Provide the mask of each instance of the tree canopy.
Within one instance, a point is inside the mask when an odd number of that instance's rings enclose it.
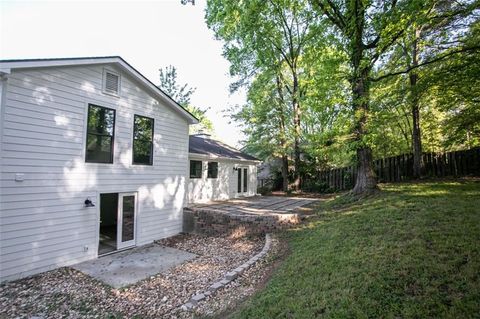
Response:
[[[169,95],[174,100],[182,106],[192,114],[199,120],[199,124],[190,126],[190,133],[196,133],[201,131],[212,132],[214,129],[213,124],[206,115],[207,109],[203,109],[199,107],[191,105],[191,95],[195,93],[196,88],[191,87],[186,83],[182,85],[177,82],[177,72],[174,66],[170,65],[160,69],[160,83],[159,88]]]
[[[283,180],[287,179],[291,187],[298,188],[302,176],[315,176],[315,171],[356,163],[359,171],[354,193],[367,193],[376,189],[376,179],[371,166],[374,158],[413,152],[417,157],[423,151],[444,151],[479,146],[479,88],[478,84],[479,46],[479,0],[404,0],[370,1],[360,0],[260,1],[209,0],[207,4],[206,23],[224,44],[224,55],[231,63],[230,73],[235,78],[230,89],[245,87],[248,92],[246,104],[232,110],[232,118],[242,124],[246,138],[246,149],[263,159],[276,158],[281,159]],[[419,175],[421,165],[418,161]]]

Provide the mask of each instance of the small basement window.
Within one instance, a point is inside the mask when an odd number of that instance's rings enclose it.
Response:
[[[133,164],[152,165],[153,163],[153,147],[154,125],[154,119],[138,115],[134,115],[133,147]]]
[[[218,162],[208,162],[208,172],[207,177],[210,178],[217,178],[218,176]]]
[[[190,178],[201,178],[202,176],[202,161],[191,160],[190,163]]]
[[[95,105],[89,104],[88,108],[86,152],[86,162],[101,163],[113,163],[114,128],[115,126],[115,110],[108,108]]]
[[[120,76],[118,73],[105,69],[104,68],[103,81],[103,92],[109,94],[118,96],[119,94],[120,96]]]

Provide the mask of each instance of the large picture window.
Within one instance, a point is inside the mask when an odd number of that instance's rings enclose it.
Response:
[[[108,108],[95,105],[89,104],[88,108],[86,152],[86,162],[103,163],[113,163],[114,128],[115,126],[115,110]]]
[[[190,178],[201,178],[202,176],[202,161],[198,161],[192,160],[190,162]]]
[[[153,147],[154,125],[154,119],[142,116],[136,115],[134,117],[133,146],[133,164],[148,165],[153,165]]]
[[[208,172],[207,177],[210,178],[217,178],[218,176],[218,162],[208,162]]]

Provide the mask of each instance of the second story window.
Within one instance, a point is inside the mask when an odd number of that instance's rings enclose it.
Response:
[[[142,116],[136,115],[134,117],[133,146],[133,164],[148,165],[153,165],[153,146],[154,124],[154,119]]]
[[[95,105],[89,104],[88,108],[86,152],[86,162],[101,163],[113,163],[114,128],[115,126],[115,110],[108,108]]]

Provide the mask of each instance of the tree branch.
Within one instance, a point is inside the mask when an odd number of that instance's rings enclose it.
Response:
[[[344,16],[340,17],[335,14],[336,9],[332,14],[324,4],[321,0],[316,0],[315,2],[318,6],[329,19],[332,23],[338,27],[341,31],[345,32],[347,31],[346,25],[343,17]]]
[[[464,48],[461,49],[449,52],[439,57],[426,61],[415,66],[409,67],[406,69],[401,71],[389,73],[378,77],[376,78],[371,78],[369,79],[373,82],[377,82],[389,77],[390,77],[403,74],[407,74],[411,71],[418,68],[434,63],[438,62],[456,54],[461,53],[480,50],[480,46],[476,46],[472,47]]]
[[[369,43],[365,45],[364,46],[365,49],[371,49],[375,48],[378,44],[381,38],[380,34],[378,34],[376,38]],[[395,8],[397,3],[397,0],[393,0],[390,9],[388,9],[384,8],[384,12],[387,13],[387,11],[388,11],[392,12]]]
[[[330,0],[326,0],[336,16],[340,23],[345,27],[346,27],[345,19],[344,18],[338,7]]]
[[[371,65],[373,65],[382,54],[386,52],[398,39],[404,32],[406,30],[402,29],[394,35],[388,43],[382,48],[378,48],[372,57],[371,61]]]

